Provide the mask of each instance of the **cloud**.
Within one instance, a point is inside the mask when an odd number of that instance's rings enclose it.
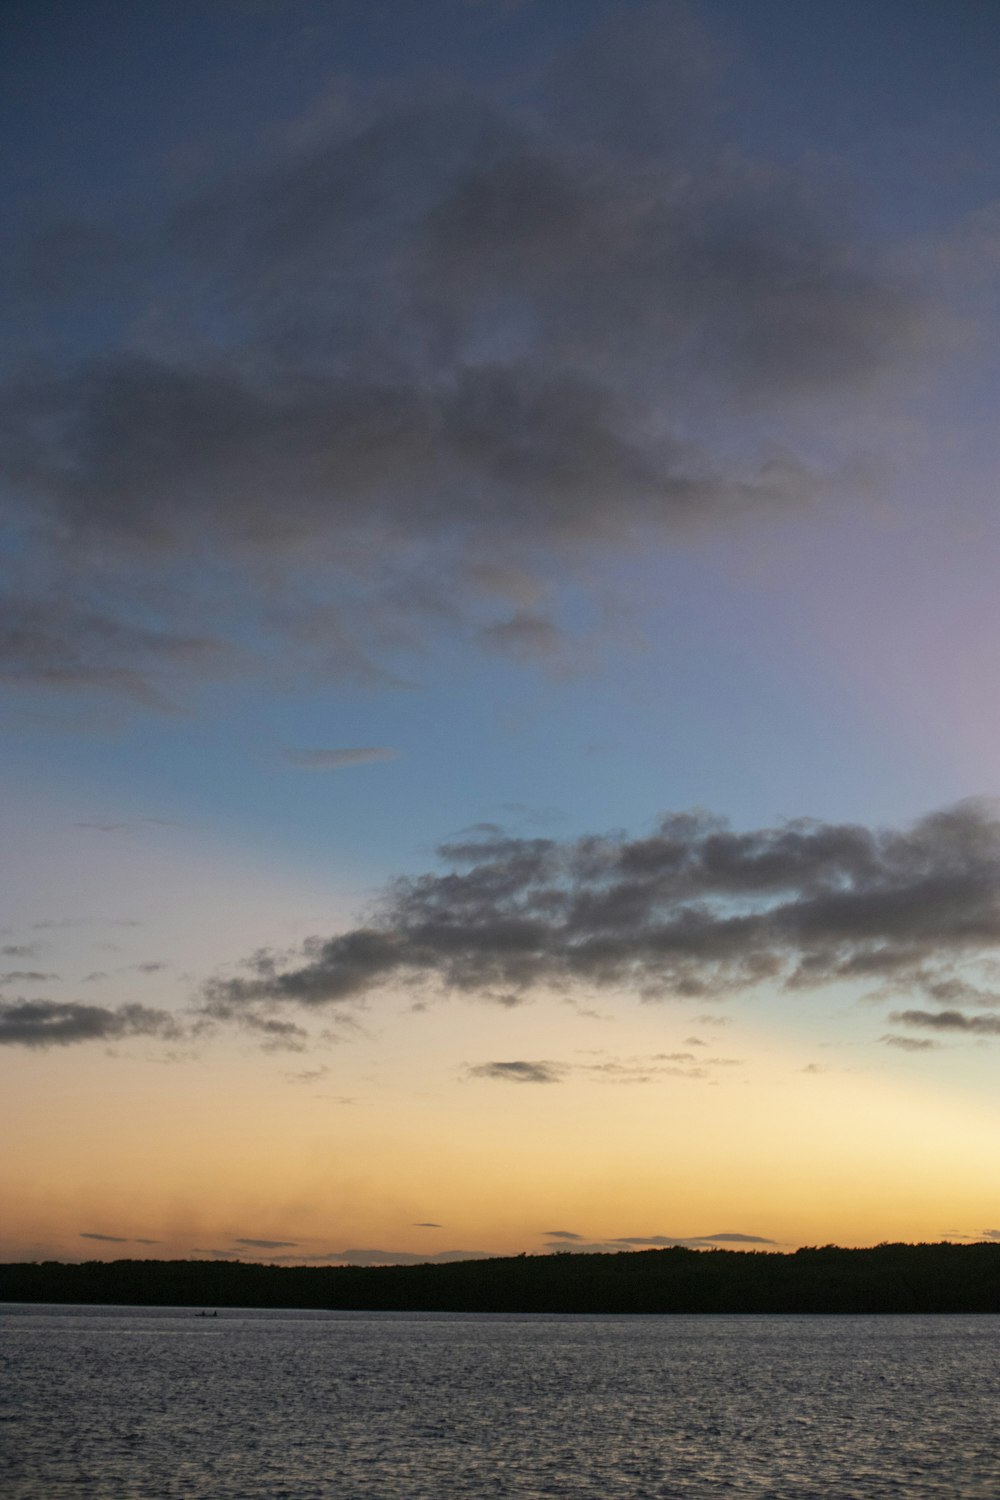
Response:
[[[50,982],[58,980],[60,976],[54,973],[31,970],[13,970],[0,974],[0,985],[5,985],[13,983],[35,983]]]
[[[176,1040],[185,1033],[176,1018],[165,1011],[153,1009],[137,1004],[128,1004],[112,1009],[69,1002],[19,1000],[0,1004],[0,1045],[40,1048],[92,1041],[116,1041],[142,1037]]]
[[[234,1237],[234,1243],[239,1246],[262,1249],[279,1249],[296,1248],[298,1242],[281,1241],[265,1239]]]
[[[373,1265],[398,1265],[441,1264],[455,1261],[493,1259],[494,1252],[474,1250],[452,1250],[430,1255],[373,1248],[352,1248],[309,1258],[333,1264],[368,1266]]]
[[[582,1236],[574,1232],[562,1230],[550,1230],[546,1231],[541,1231],[543,1235],[549,1238],[567,1241],[578,1241],[582,1239]]]
[[[890,1033],[882,1035],[878,1040],[883,1044],[901,1050],[911,1052],[925,1051],[938,1048],[940,1043],[930,1038],[923,1038],[904,1036]]]
[[[551,661],[560,656],[564,646],[563,634],[557,625],[548,617],[519,610],[508,618],[481,628],[478,633],[478,640],[487,647],[522,661]]]
[[[706,1076],[706,1068],[695,1064],[694,1056],[689,1053],[660,1054],[645,1056],[636,1056],[625,1058],[610,1058],[598,1063],[576,1065],[574,1071],[597,1080],[620,1085],[645,1084],[662,1077],[681,1077],[691,1079],[700,1079]],[[708,1059],[712,1063],[720,1063],[722,1059]]]
[[[704,1236],[705,1239],[713,1243],[736,1243],[759,1244],[772,1244],[777,1243],[772,1239],[754,1235],[730,1232],[724,1232]]]
[[[287,763],[300,769],[313,770],[334,770],[363,764],[390,761],[398,758],[399,752],[387,747],[363,747],[297,749],[284,749],[281,754]]]
[[[414,1224],[414,1227],[419,1227],[433,1229],[439,1229],[443,1227],[441,1224],[430,1221],[422,1221]]]
[[[180,826],[175,820],[153,817],[146,817],[133,820],[117,821],[83,820],[75,823],[75,827],[107,834],[126,832],[130,833],[144,827],[155,827],[172,828]]]
[[[584,1243],[574,1243],[582,1238],[578,1235],[570,1236],[550,1231],[550,1243],[545,1247],[549,1250],[578,1253],[611,1253],[656,1248],[681,1248],[706,1249],[729,1244],[772,1246],[778,1242],[768,1238],[735,1232],[725,1232],[700,1236],[677,1237],[660,1235],[648,1236],[629,1236]],[[574,1240],[572,1244],[565,1243],[570,1239]]]
[[[93,1232],[80,1232],[80,1237],[98,1241],[113,1243],[129,1243],[128,1237],[123,1237]]]
[[[711,126],[718,65],[699,27],[679,6],[654,6],[617,17],[511,99],[458,84],[370,97],[328,127],[247,138],[246,160],[153,210],[167,230],[150,249],[144,223],[118,236],[54,210],[47,251],[34,231],[20,258],[37,273],[13,311],[27,356],[0,390],[0,477],[17,500],[7,522],[16,542],[17,584],[0,610],[0,680],[22,686],[119,694],[150,707],[169,707],[188,684],[243,670],[332,674],[363,682],[400,682],[394,662],[448,632],[529,661],[551,661],[566,629],[552,608],[553,580],[578,580],[609,553],[809,502],[825,487],[811,468],[811,406],[859,398],[892,367],[912,360],[924,316],[918,300],[830,188],[785,165],[753,160]],[[84,351],[72,309],[99,300],[107,313]]]
[[[547,1084],[560,1082],[564,1071],[559,1065],[546,1062],[532,1062],[519,1060],[490,1062],[470,1067],[467,1071],[470,1077],[481,1078],[520,1083]]]
[[[970,1016],[956,1010],[934,1012],[913,1009],[890,1014],[890,1020],[896,1024],[940,1031],[954,1031],[986,1036],[1000,1036],[1000,1014],[991,1014]]]
[[[289,1072],[284,1075],[288,1082],[301,1085],[309,1085],[319,1081],[327,1076],[329,1069],[324,1065],[315,1068]]]
[[[308,941],[297,959],[260,950],[246,962],[246,976],[214,979],[204,992],[206,1013],[226,1017],[253,1016],[286,1002],[310,1008],[355,1004],[382,987],[418,982],[509,1005],[534,991],[607,987],[643,998],[721,998],[765,985],[794,997],[836,980],[859,985],[881,997],[967,979],[963,970],[988,960],[1000,945],[1000,818],[992,803],[970,801],[927,815],[906,829],[882,829],[804,819],[741,833],[704,812],[668,814],[649,836],[631,839],[619,833],[568,840],[511,837],[491,830],[453,840],[438,849],[446,871],[390,881],[368,925]],[[997,1016],[909,1010],[891,1016],[897,1024],[995,1034],[1000,1028]],[[484,1064],[486,1076],[553,1082],[547,1063]]]

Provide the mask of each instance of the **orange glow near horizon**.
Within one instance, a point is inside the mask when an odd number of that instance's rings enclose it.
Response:
[[[323,1078],[293,1083],[294,1061],[241,1051],[208,1068],[200,1059],[164,1062],[99,1054],[28,1056],[5,1092],[4,1110],[20,1120],[19,1149],[0,1166],[0,1195],[8,1205],[0,1251],[4,1259],[175,1256],[228,1248],[249,1259],[270,1259],[267,1247],[240,1246],[245,1238],[276,1242],[273,1255],[319,1257],[350,1248],[430,1255],[455,1250],[513,1253],[543,1249],[546,1230],[565,1229],[588,1243],[658,1235],[681,1238],[726,1233],[760,1236],[778,1249],[833,1241],[847,1245],[977,1234],[1000,1181],[1000,1128],[986,1103],[961,1102],[949,1091],[871,1073],[806,1073],[790,1051],[742,1029],[739,1062],[699,1077],[653,1075],[648,1082],[611,1083],[586,1068],[551,1084],[524,1084],[469,1077],[463,1030],[473,1026],[482,1044],[482,1018],[453,1007],[449,1015],[396,1017],[406,1041],[452,1026],[452,1057],[441,1058],[441,1036],[426,1035],[426,1055],[401,1042],[385,1049],[376,1079],[347,1046],[332,1050]],[[636,1047],[648,1042],[650,1029],[683,1029],[671,1012],[615,1027]],[[47,1097],[36,1091],[34,1073],[47,1074]],[[510,1018],[500,1015],[485,1022],[502,1032]]]

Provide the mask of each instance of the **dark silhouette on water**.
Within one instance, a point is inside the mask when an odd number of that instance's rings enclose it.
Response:
[[[790,1253],[672,1248],[614,1254],[557,1254],[406,1266],[312,1268],[230,1262],[133,1260],[71,1264],[51,1262],[0,1265],[0,1301],[176,1306],[265,1307],[359,1310],[585,1313],[1000,1313],[1000,1243],[940,1244],[884,1244],[871,1248],[809,1247]]]

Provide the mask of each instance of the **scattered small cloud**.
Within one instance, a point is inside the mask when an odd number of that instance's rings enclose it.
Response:
[[[708,1249],[722,1245],[754,1245],[767,1246],[777,1244],[774,1240],[765,1237],[735,1232],[722,1232],[706,1235],[681,1237],[660,1235],[619,1237],[583,1243],[578,1236],[569,1236],[550,1231],[548,1249],[556,1251],[570,1249],[575,1253],[611,1253],[660,1248],[675,1248]]]
[[[518,1083],[549,1084],[561,1082],[564,1069],[559,1065],[545,1062],[533,1062],[521,1060],[490,1062],[469,1067],[466,1072],[469,1077],[489,1079]]]
[[[769,1238],[741,1233],[731,1232],[723,1232],[704,1236],[704,1239],[713,1243],[775,1244],[777,1242]]]
[[[309,1258],[331,1264],[366,1266],[394,1265],[441,1264],[464,1260],[481,1260],[494,1258],[495,1252],[459,1249],[440,1252],[433,1255],[410,1252],[404,1252],[375,1248],[350,1248],[341,1251],[331,1252]]]
[[[234,1237],[234,1243],[239,1246],[257,1249],[272,1250],[297,1248],[299,1242],[282,1241],[266,1239]]]
[[[940,1048],[941,1043],[931,1038],[912,1037],[888,1033],[882,1035],[878,1040],[884,1045],[908,1052],[920,1052]]]
[[[430,1221],[422,1221],[414,1224],[414,1227],[433,1229],[442,1229],[444,1226],[438,1223]]]
[[[80,1237],[92,1240],[111,1243],[128,1243],[130,1238],[95,1232],[80,1232]]]
[[[300,1085],[308,1085],[320,1081],[327,1076],[329,1071],[325,1065],[320,1067],[290,1072],[286,1072],[284,1076],[287,1082]]]
[[[289,765],[306,770],[337,770],[372,763],[387,762],[399,758],[399,752],[392,748],[381,746],[296,749],[289,748],[282,751],[282,757]]]
[[[578,1233],[562,1230],[554,1229],[540,1232],[547,1238],[568,1241],[580,1241],[583,1237]]]

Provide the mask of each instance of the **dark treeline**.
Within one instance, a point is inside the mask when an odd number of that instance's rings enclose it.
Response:
[[[556,1254],[398,1267],[295,1267],[227,1262],[135,1260],[73,1264],[50,1262],[0,1265],[0,1301],[167,1306],[482,1312],[611,1313],[1000,1313],[1000,1243],[886,1244],[867,1249],[805,1248],[791,1254],[674,1248],[615,1254]]]

